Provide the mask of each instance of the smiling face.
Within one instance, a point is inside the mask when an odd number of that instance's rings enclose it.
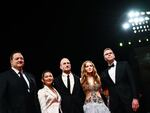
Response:
[[[24,58],[22,54],[18,52],[18,53],[11,54],[13,55],[10,57],[11,68],[12,67],[13,67],[18,70],[21,71],[24,65]]]
[[[44,72],[42,76],[42,80],[43,84],[47,86],[51,86],[53,82],[54,78],[52,74],[53,73],[46,71],[48,72]]]

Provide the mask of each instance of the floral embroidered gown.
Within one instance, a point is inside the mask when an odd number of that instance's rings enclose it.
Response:
[[[84,107],[83,105],[84,111],[84,113],[110,113],[109,109],[108,108],[105,104],[99,92],[99,91],[101,87],[99,84],[95,83],[96,84],[89,84],[84,87],[83,88],[85,92],[87,98],[85,100]]]

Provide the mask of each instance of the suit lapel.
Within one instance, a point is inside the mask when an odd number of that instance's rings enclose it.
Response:
[[[9,72],[12,73],[13,77],[16,81],[17,82],[19,82],[17,83],[22,85],[22,87],[24,87],[26,89],[28,89],[28,85],[26,83],[22,82],[22,81],[16,72],[12,69],[11,68]]]
[[[119,75],[121,68],[120,70],[121,66],[119,62],[118,61],[116,65],[116,69],[115,72],[116,70],[115,77],[115,84],[117,84],[120,78]],[[109,72],[108,74],[108,70],[107,68],[106,74],[109,79],[109,81],[110,79],[113,84],[114,84],[114,83],[110,77]]]
[[[63,85],[63,88],[67,89],[67,88],[64,83],[62,79],[62,74],[60,77],[60,81],[61,83],[59,84]]]
[[[33,79],[29,73],[24,72],[25,75],[27,79],[28,79],[30,92],[33,92],[36,88],[36,83],[34,79]]]
[[[120,70],[121,66],[119,62],[117,62],[116,67],[116,74],[115,78],[116,80],[116,84],[119,80],[119,76],[118,73],[119,75],[121,68]]]
[[[44,90],[49,94],[54,97],[56,97],[56,94],[52,91],[46,86],[44,86]]]
[[[69,94],[69,91],[67,87],[65,85],[62,79],[62,74],[61,77],[60,75],[58,79],[59,81],[59,86],[57,87],[61,88],[62,92],[63,90],[65,94],[67,91]]]
[[[110,77],[109,73],[108,72],[108,68],[105,73],[106,73],[106,80],[109,80],[110,82],[114,84],[114,83]]]
[[[13,70],[11,68],[10,72],[13,73],[14,77],[18,79],[19,79],[19,77],[17,73]]]
[[[76,77],[73,75],[74,79],[74,84],[72,92],[73,95],[74,91],[76,91],[76,87],[78,86]]]
[[[45,93],[46,91],[47,93],[47,94],[52,96],[53,97],[58,98],[56,99],[60,100],[60,96],[56,89],[53,90],[56,92],[54,92],[51,90],[46,86],[44,86]]]

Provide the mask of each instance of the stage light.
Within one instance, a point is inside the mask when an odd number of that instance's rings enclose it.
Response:
[[[122,27],[127,30],[127,29],[131,28],[134,33],[138,33],[149,32],[150,30],[150,26],[149,28],[150,24],[150,11],[144,11],[146,12],[142,11],[130,11],[127,16],[127,20],[128,18],[127,22],[124,23]]]
[[[138,40],[139,43],[141,43],[141,40]]]
[[[131,42],[128,42],[129,45],[131,45]]]
[[[123,45],[123,43],[120,42],[119,45],[121,48]]]
[[[142,36],[138,37],[133,37],[129,40],[120,40],[120,42],[118,42],[120,47],[138,47],[149,46],[150,42],[150,34],[145,37],[140,37]],[[137,35],[137,34],[136,33],[136,35]]]
[[[130,24],[128,23],[124,23],[122,27],[125,29],[128,29],[130,26]]]

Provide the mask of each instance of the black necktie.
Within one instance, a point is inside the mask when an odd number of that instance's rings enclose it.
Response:
[[[114,67],[114,62],[112,65],[108,66],[108,70],[109,69],[112,67]]]
[[[68,74],[67,79],[67,87],[70,93],[70,79]]]
[[[21,72],[17,73],[20,75],[20,79],[23,81],[26,86],[27,86],[27,84]]]

